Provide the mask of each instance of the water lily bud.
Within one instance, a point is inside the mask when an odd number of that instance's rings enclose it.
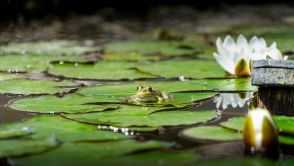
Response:
[[[264,152],[262,151],[273,150],[278,150],[278,133],[274,122],[269,112],[263,109],[258,108],[251,111],[249,111],[248,115],[245,120],[243,130],[243,140],[246,147],[250,149],[251,152],[259,151]]]

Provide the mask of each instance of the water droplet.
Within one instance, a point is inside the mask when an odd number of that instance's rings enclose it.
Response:
[[[60,61],[59,64],[64,64],[64,61]]]
[[[184,76],[180,76],[179,79],[181,81],[185,81],[185,80]]]

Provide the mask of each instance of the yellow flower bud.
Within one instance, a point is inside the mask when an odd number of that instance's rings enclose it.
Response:
[[[245,120],[243,130],[243,139],[245,146],[251,150],[252,151],[266,151],[270,149],[271,150],[278,150],[278,133],[274,122],[269,112],[263,109],[257,109],[250,111],[249,111],[248,115]]]

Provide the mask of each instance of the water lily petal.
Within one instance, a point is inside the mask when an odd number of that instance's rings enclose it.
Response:
[[[218,55],[220,54],[215,53],[213,54],[216,60],[225,70],[226,71],[231,74],[234,75],[235,73],[234,69],[234,65],[232,61],[228,58],[223,58],[225,57]]]

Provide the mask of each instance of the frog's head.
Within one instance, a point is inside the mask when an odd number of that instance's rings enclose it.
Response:
[[[152,87],[149,86],[144,88],[143,86],[138,86],[137,88],[137,92],[136,96],[138,101],[149,102],[156,101],[158,100],[155,92],[152,88]]]

